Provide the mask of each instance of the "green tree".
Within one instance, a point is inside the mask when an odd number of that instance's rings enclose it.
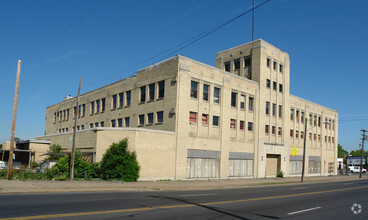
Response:
[[[344,158],[344,157],[349,155],[347,151],[344,149],[343,148],[339,143],[338,146],[338,158]]]
[[[47,161],[56,161],[60,159],[60,158],[64,156],[62,150],[61,146],[57,144],[52,144],[49,148],[48,152],[49,154],[47,158],[44,159]]]
[[[118,143],[113,143],[105,153],[103,156],[101,163],[101,168],[102,178],[116,179],[121,180],[128,182],[136,181],[139,177],[140,167],[136,158],[135,152],[130,152],[128,149],[128,142],[127,137]]]
[[[351,150],[350,155],[356,157],[360,157],[361,155],[361,150],[354,150],[356,151],[352,151]],[[368,151],[363,151],[363,157],[367,157],[368,155]]]

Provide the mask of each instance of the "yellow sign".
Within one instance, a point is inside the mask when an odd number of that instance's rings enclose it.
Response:
[[[297,156],[297,149],[298,148],[294,147],[292,149],[292,156]]]

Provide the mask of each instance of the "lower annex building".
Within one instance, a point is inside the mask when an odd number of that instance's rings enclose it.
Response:
[[[135,75],[81,95],[80,105],[76,106],[77,98],[68,98],[57,104],[47,107],[45,135],[35,139],[48,140],[52,144],[60,144],[67,151],[71,151],[74,120],[78,116],[76,147],[91,155],[93,161],[100,161],[107,148],[114,142],[128,138],[130,150],[136,151],[141,170],[139,180],[215,178],[223,179],[248,177],[253,178],[275,177],[281,171],[287,176],[302,175],[303,139],[307,138],[306,165],[306,175],[332,175],[337,174],[338,112],[334,110],[295,96],[289,93],[290,66],[289,54],[260,39],[255,41],[217,53],[215,67],[213,67],[179,55],[140,70]],[[42,159],[43,152],[33,149],[38,159]],[[304,124],[308,122],[308,131],[304,133]]]

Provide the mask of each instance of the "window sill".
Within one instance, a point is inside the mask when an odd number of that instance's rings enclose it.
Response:
[[[146,126],[152,126],[153,124],[154,123],[150,123],[146,124]]]
[[[139,102],[141,103],[137,103],[140,105],[145,104],[145,102]]]
[[[202,124],[203,127],[208,127],[208,124]]]
[[[160,97],[155,100],[158,101],[165,99],[164,98],[164,97]]]
[[[194,122],[189,122],[189,124],[196,125],[198,124]]]
[[[159,122],[155,123],[155,125],[162,125],[164,123],[162,122]]]
[[[129,108],[131,106],[129,105],[128,105],[123,108]]]
[[[152,99],[153,100],[148,100],[147,103],[151,103],[155,101]]]
[[[137,125],[137,127],[143,127],[145,125]]]

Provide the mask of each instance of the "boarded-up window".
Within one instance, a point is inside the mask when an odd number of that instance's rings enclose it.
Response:
[[[236,120],[234,119],[230,119],[230,128],[234,128],[235,130],[236,126]]]
[[[198,158],[187,158],[187,178],[218,178],[219,176],[219,159]]]
[[[253,160],[244,160],[234,159],[230,159],[229,162],[229,168],[228,173],[229,171],[229,177],[239,177],[252,176],[253,174]]]
[[[320,161],[313,161],[309,160],[309,166],[308,173],[312,174],[313,173],[320,173],[321,163]]]
[[[189,121],[191,123],[197,123],[197,113],[195,112],[190,112]]]
[[[302,161],[290,161],[289,166],[289,170],[290,168],[289,173],[290,175],[297,174],[301,174],[302,172]]]
[[[206,114],[202,114],[202,124],[204,125],[208,125],[208,115]]]

